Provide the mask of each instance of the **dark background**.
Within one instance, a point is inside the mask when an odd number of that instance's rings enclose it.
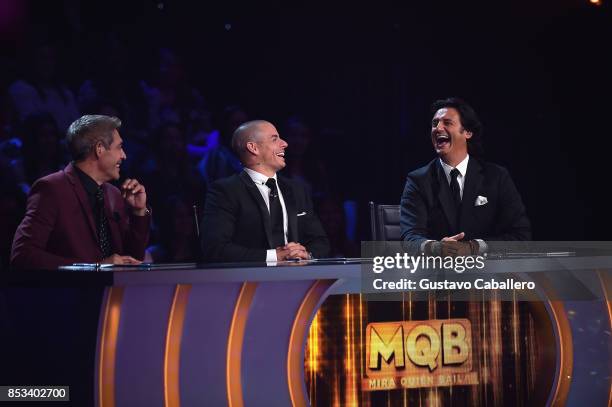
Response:
[[[21,2],[7,1],[3,16],[2,88],[6,88],[24,68],[20,61],[32,35],[47,35],[61,43],[63,78],[75,91],[83,80],[99,73],[104,57],[98,50],[103,37],[111,31],[129,47],[129,64],[134,74],[146,79],[154,63],[154,50],[167,45],[181,54],[193,85],[203,93],[213,113],[229,103],[241,103],[254,116],[278,123],[297,113],[315,130],[319,158],[332,169],[333,181],[344,198],[359,202],[360,239],[369,238],[367,202],[398,203],[407,172],[425,164],[434,157],[429,138],[430,105],[437,97],[462,96],[474,106],[485,126],[485,145],[488,159],[508,168],[524,200],[537,240],[606,240],[609,223],[605,193],[607,188],[608,112],[610,13],[607,3],[597,6],[584,1],[474,3],[433,1],[410,6],[384,3],[333,9],[325,5],[296,8],[259,8],[230,3],[221,6],[198,2],[161,1],[49,2]]]
[[[226,2],[222,5],[187,1],[31,1],[5,0],[0,3],[0,90],[4,100],[7,88],[27,70],[25,59],[34,38],[46,37],[59,45],[62,80],[76,93],[85,79],[102,75],[106,56],[101,50],[105,39],[111,32],[129,48],[128,63],[132,77],[147,80],[155,65],[155,50],[169,46],[181,55],[193,86],[200,90],[215,116],[229,103],[240,103],[254,116],[280,125],[291,115],[299,114],[312,127],[317,151],[315,158],[329,167],[330,181],[343,200],[357,201],[359,214],[358,240],[369,239],[367,201],[398,204],[407,172],[428,163],[434,156],[429,136],[430,104],[438,98],[460,95],[474,106],[485,126],[484,140],[488,159],[508,168],[523,198],[537,240],[609,240],[610,219],[608,202],[610,146],[610,46],[612,21],[609,4],[593,5],[586,1],[511,1],[477,3],[430,1],[401,6],[390,3],[348,4],[343,8],[324,5],[295,8],[258,7]],[[85,295],[93,302],[77,311],[67,299],[56,304],[82,316],[81,332],[69,343],[58,343],[58,355],[73,352],[90,358],[66,360],[63,370],[33,371],[32,366],[57,366],[52,355],[43,349],[24,360],[21,372],[7,372],[9,378],[37,384],[52,376],[60,384],[90,383],[95,327],[90,323],[100,308],[95,295]],[[37,339],[56,329],[51,321],[20,346],[36,348]],[[21,355],[7,345],[4,356],[19,366]],[[90,400],[90,389],[75,386],[75,399]],[[54,304],[53,298],[41,294],[40,304]],[[14,345],[23,339],[17,336],[4,339]],[[34,307],[22,309],[32,319]],[[6,326],[6,331],[18,332],[19,326]],[[27,326],[29,319],[12,318]]]

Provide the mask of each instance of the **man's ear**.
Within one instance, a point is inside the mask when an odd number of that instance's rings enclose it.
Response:
[[[247,142],[246,147],[247,149],[251,154],[256,155],[258,154],[258,150],[257,143],[253,141],[249,141],[251,142]]]
[[[94,151],[96,158],[99,158],[102,154],[105,149],[106,149],[102,142],[98,141],[95,146]]]
[[[474,134],[470,131],[464,130],[466,139],[470,139],[473,135]]]

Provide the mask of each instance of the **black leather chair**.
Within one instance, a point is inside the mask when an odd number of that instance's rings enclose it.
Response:
[[[399,205],[390,205],[376,204],[373,202],[369,202],[371,221],[371,236],[373,241],[397,241],[401,240],[400,225],[400,209]]]

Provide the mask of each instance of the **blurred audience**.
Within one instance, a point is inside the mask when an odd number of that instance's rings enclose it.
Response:
[[[349,231],[354,228],[353,221],[347,222],[350,219],[345,212],[345,205],[341,199],[334,195],[327,195],[315,201],[315,211],[318,215],[330,241],[330,257],[360,257],[360,242],[351,239]]]
[[[131,68],[129,51],[122,40],[115,35],[109,33],[104,42],[101,50],[96,50],[94,57],[96,61],[96,68],[93,72],[93,76],[82,83],[78,93],[78,102],[83,113],[106,114],[100,111],[102,106],[112,106],[121,113],[120,117],[122,121],[122,131],[130,134],[130,140],[141,142],[146,142],[150,120],[142,81]]]
[[[242,170],[242,165],[230,147],[232,135],[239,126],[249,120],[248,115],[240,106],[233,105],[225,108],[221,120],[221,131],[218,145],[206,151],[197,165],[197,170],[207,188],[216,180],[222,178],[232,175]]]
[[[181,125],[173,123],[165,123],[158,128],[153,137],[150,149],[152,155],[141,171],[140,178],[147,187],[147,192],[151,205],[155,208],[164,202],[165,198],[172,195],[178,195],[183,197],[191,203],[201,206],[205,196],[205,188],[188,158],[184,131]]]
[[[0,144],[12,138],[14,135],[13,133],[15,125],[17,122],[16,111],[15,113],[14,107],[10,102],[7,94],[3,92],[0,92]]]
[[[13,239],[16,229],[24,215],[26,202],[26,195],[17,184],[10,179],[11,169],[0,161],[0,171],[2,171],[0,178],[0,216],[0,271],[8,270],[11,248]]]
[[[189,141],[188,149],[191,157],[200,158],[209,150],[215,148],[219,145],[220,132],[216,129],[213,128],[212,119],[212,114],[203,106],[192,111],[187,124],[187,138]]]
[[[303,185],[307,189],[309,193],[313,194],[313,181],[312,177],[313,167],[313,160],[309,157],[312,140],[312,134],[308,125],[296,116],[292,116],[286,123],[282,136],[286,140],[289,145],[286,153],[287,161],[287,167],[285,168],[284,175]]]
[[[199,261],[199,240],[196,235],[196,225],[191,201],[175,195],[169,196],[157,210],[164,216],[156,216],[157,224],[158,244],[152,245],[147,249],[146,260],[158,263],[195,262]]]
[[[68,125],[82,114],[99,114],[118,117],[123,121],[124,146],[127,156],[121,171],[129,177],[139,177],[147,187],[148,200],[153,208],[156,226],[148,256],[156,262],[196,261],[199,257],[194,233],[193,205],[201,214],[207,188],[212,182],[242,171],[242,165],[230,147],[233,131],[251,118],[242,106],[232,104],[220,109],[220,105],[208,104],[201,92],[188,75],[188,66],[172,47],[158,44],[151,64],[146,57],[141,62],[136,55],[145,55],[146,50],[122,38],[129,33],[112,28],[84,40],[78,36],[85,31],[79,21],[80,7],[64,6],[71,25],[68,29],[77,43],[88,47],[70,47],[70,59],[60,55],[62,50],[50,35],[26,45],[23,55],[27,58],[16,62],[14,73],[5,79],[0,95],[0,267],[7,263],[15,228],[24,215],[26,194],[35,180],[61,169],[68,160],[64,139]],[[319,202],[321,219],[328,230],[335,254],[347,256],[356,254],[353,246],[354,232],[348,238],[347,217],[343,210],[347,203],[329,195],[334,189],[334,171],[330,171],[315,131],[301,118],[293,115],[286,122],[281,135],[290,143],[287,152],[287,167],[282,174],[306,187]],[[68,50],[70,42],[62,41],[62,46]]]
[[[51,114],[55,120],[61,132],[65,132],[72,121],[79,117],[79,112],[74,95],[61,78],[59,64],[60,57],[57,47],[49,43],[41,43],[31,49],[30,59],[27,64],[24,77],[14,82],[9,86],[8,91],[12,103],[22,122],[29,114],[46,112]]]
[[[158,61],[156,69],[150,81],[143,81],[142,85],[149,112],[149,128],[154,129],[167,122],[182,123],[188,123],[191,118],[197,115],[200,110],[205,106],[204,99],[200,92],[190,84],[185,68],[180,57],[168,48],[161,48],[158,52]]]
[[[19,133],[21,139],[23,143],[22,148],[21,160],[14,160],[15,173],[20,174],[19,182],[24,185],[24,191],[28,191],[33,182],[42,177],[62,169],[67,161],[68,155],[62,142],[63,138],[58,129],[53,116],[48,113],[35,113],[26,117]]]

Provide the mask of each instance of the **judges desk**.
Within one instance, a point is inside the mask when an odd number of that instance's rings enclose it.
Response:
[[[358,293],[362,290],[362,266],[366,270],[372,266],[356,260],[345,259],[301,265],[290,263],[271,267],[263,265],[162,265],[149,269],[113,269],[94,271],[76,267],[58,271],[12,272],[1,275],[0,300],[2,351],[1,385],[70,385],[72,405],[125,406],[308,406],[309,398],[304,371],[305,343],[313,317],[328,295]],[[553,289],[544,282],[539,293],[545,321],[536,323],[551,327],[549,349],[542,350],[548,365],[540,372],[552,374],[532,379],[548,384],[540,392],[541,405],[584,405],[587,399],[590,406],[609,405],[612,361],[610,317],[611,278],[605,273],[597,273],[603,300],[567,301],[546,299],[547,291]],[[536,258],[491,261],[490,274],[519,270],[523,280],[546,270],[579,268],[586,264],[593,270],[607,268],[610,257],[593,257],[579,260]],[[593,366],[600,366],[604,360],[605,371],[593,371]],[[606,383],[603,387],[592,385],[595,379]],[[482,376],[479,381],[484,384],[489,378]]]

